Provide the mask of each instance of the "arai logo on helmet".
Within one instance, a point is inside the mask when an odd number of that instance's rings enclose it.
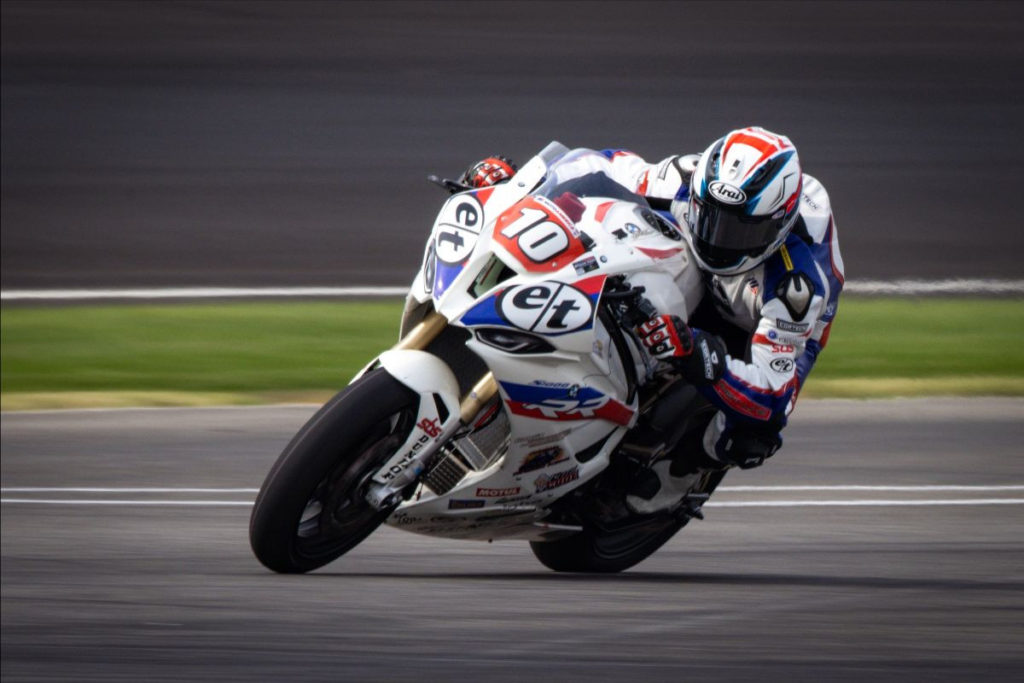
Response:
[[[743,204],[747,198],[743,190],[725,182],[721,181],[714,181],[709,185],[708,190],[711,196],[723,203],[733,205]]]

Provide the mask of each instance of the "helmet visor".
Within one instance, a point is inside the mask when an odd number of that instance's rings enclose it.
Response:
[[[726,208],[719,205],[705,202],[691,195],[688,220],[698,254],[712,268],[728,268],[737,266],[747,257],[759,257],[776,242],[789,217],[782,211],[776,212],[778,217],[741,215],[737,209]]]

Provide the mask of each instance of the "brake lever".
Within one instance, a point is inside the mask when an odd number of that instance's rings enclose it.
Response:
[[[636,327],[658,315],[657,308],[643,295],[646,290],[644,286],[628,287],[623,279],[616,283],[619,286],[629,288],[618,291],[607,291],[602,295],[608,302],[614,306],[615,312],[620,322],[630,327]]]
[[[429,175],[427,178],[428,181],[441,187],[453,195],[457,193],[473,189],[472,187],[453,180],[439,177],[435,175]]]

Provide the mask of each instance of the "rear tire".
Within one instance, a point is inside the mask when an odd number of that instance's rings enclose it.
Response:
[[[379,526],[390,514],[391,510],[376,511],[365,499],[369,477],[391,457],[411,432],[419,397],[383,370],[375,370],[356,381],[324,405],[302,428],[283,451],[268,475],[257,497],[250,520],[250,544],[257,559],[271,570],[284,573],[306,572],[327,564],[355,547]]]
[[[598,525],[587,525],[579,534],[552,541],[530,543],[531,549],[540,562],[554,571],[567,572],[612,573],[623,571],[643,561],[666,543],[689,521],[688,517],[674,518],[667,515],[654,516],[634,515],[631,519],[633,523],[625,525],[618,524],[613,528],[604,528]],[[692,492],[711,494],[726,475],[724,470],[709,473]]]
[[[564,572],[615,573],[630,568],[648,557],[668,541],[685,525],[687,520],[680,521],[669,519],[659,522],[651,522],[644,528],[633,527],[612,532],[595,529],[585,529],[576,535],[553,541],[530,543],[531,549],[539,561],[551,570]]]

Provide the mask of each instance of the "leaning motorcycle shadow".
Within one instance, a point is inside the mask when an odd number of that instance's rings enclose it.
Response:
[[[494,581],[550,584],[562,582],[630,585],[639,584],[669,584],[796,587],[801,588],[858,588],[904,590],[911,589],[934,589],[963,591],[1024,590],[1024,581],[978,581],[950,578],[896,577],[767,573],[706,573],[630,571],[612,574],[588,573],[519,572],[469,573],[429,572],[337,572],[322,571],[304,575],[304,579],[328,580],[333,579],[349,579],[392,581],[396,579],[445,583],[495,582]]]

